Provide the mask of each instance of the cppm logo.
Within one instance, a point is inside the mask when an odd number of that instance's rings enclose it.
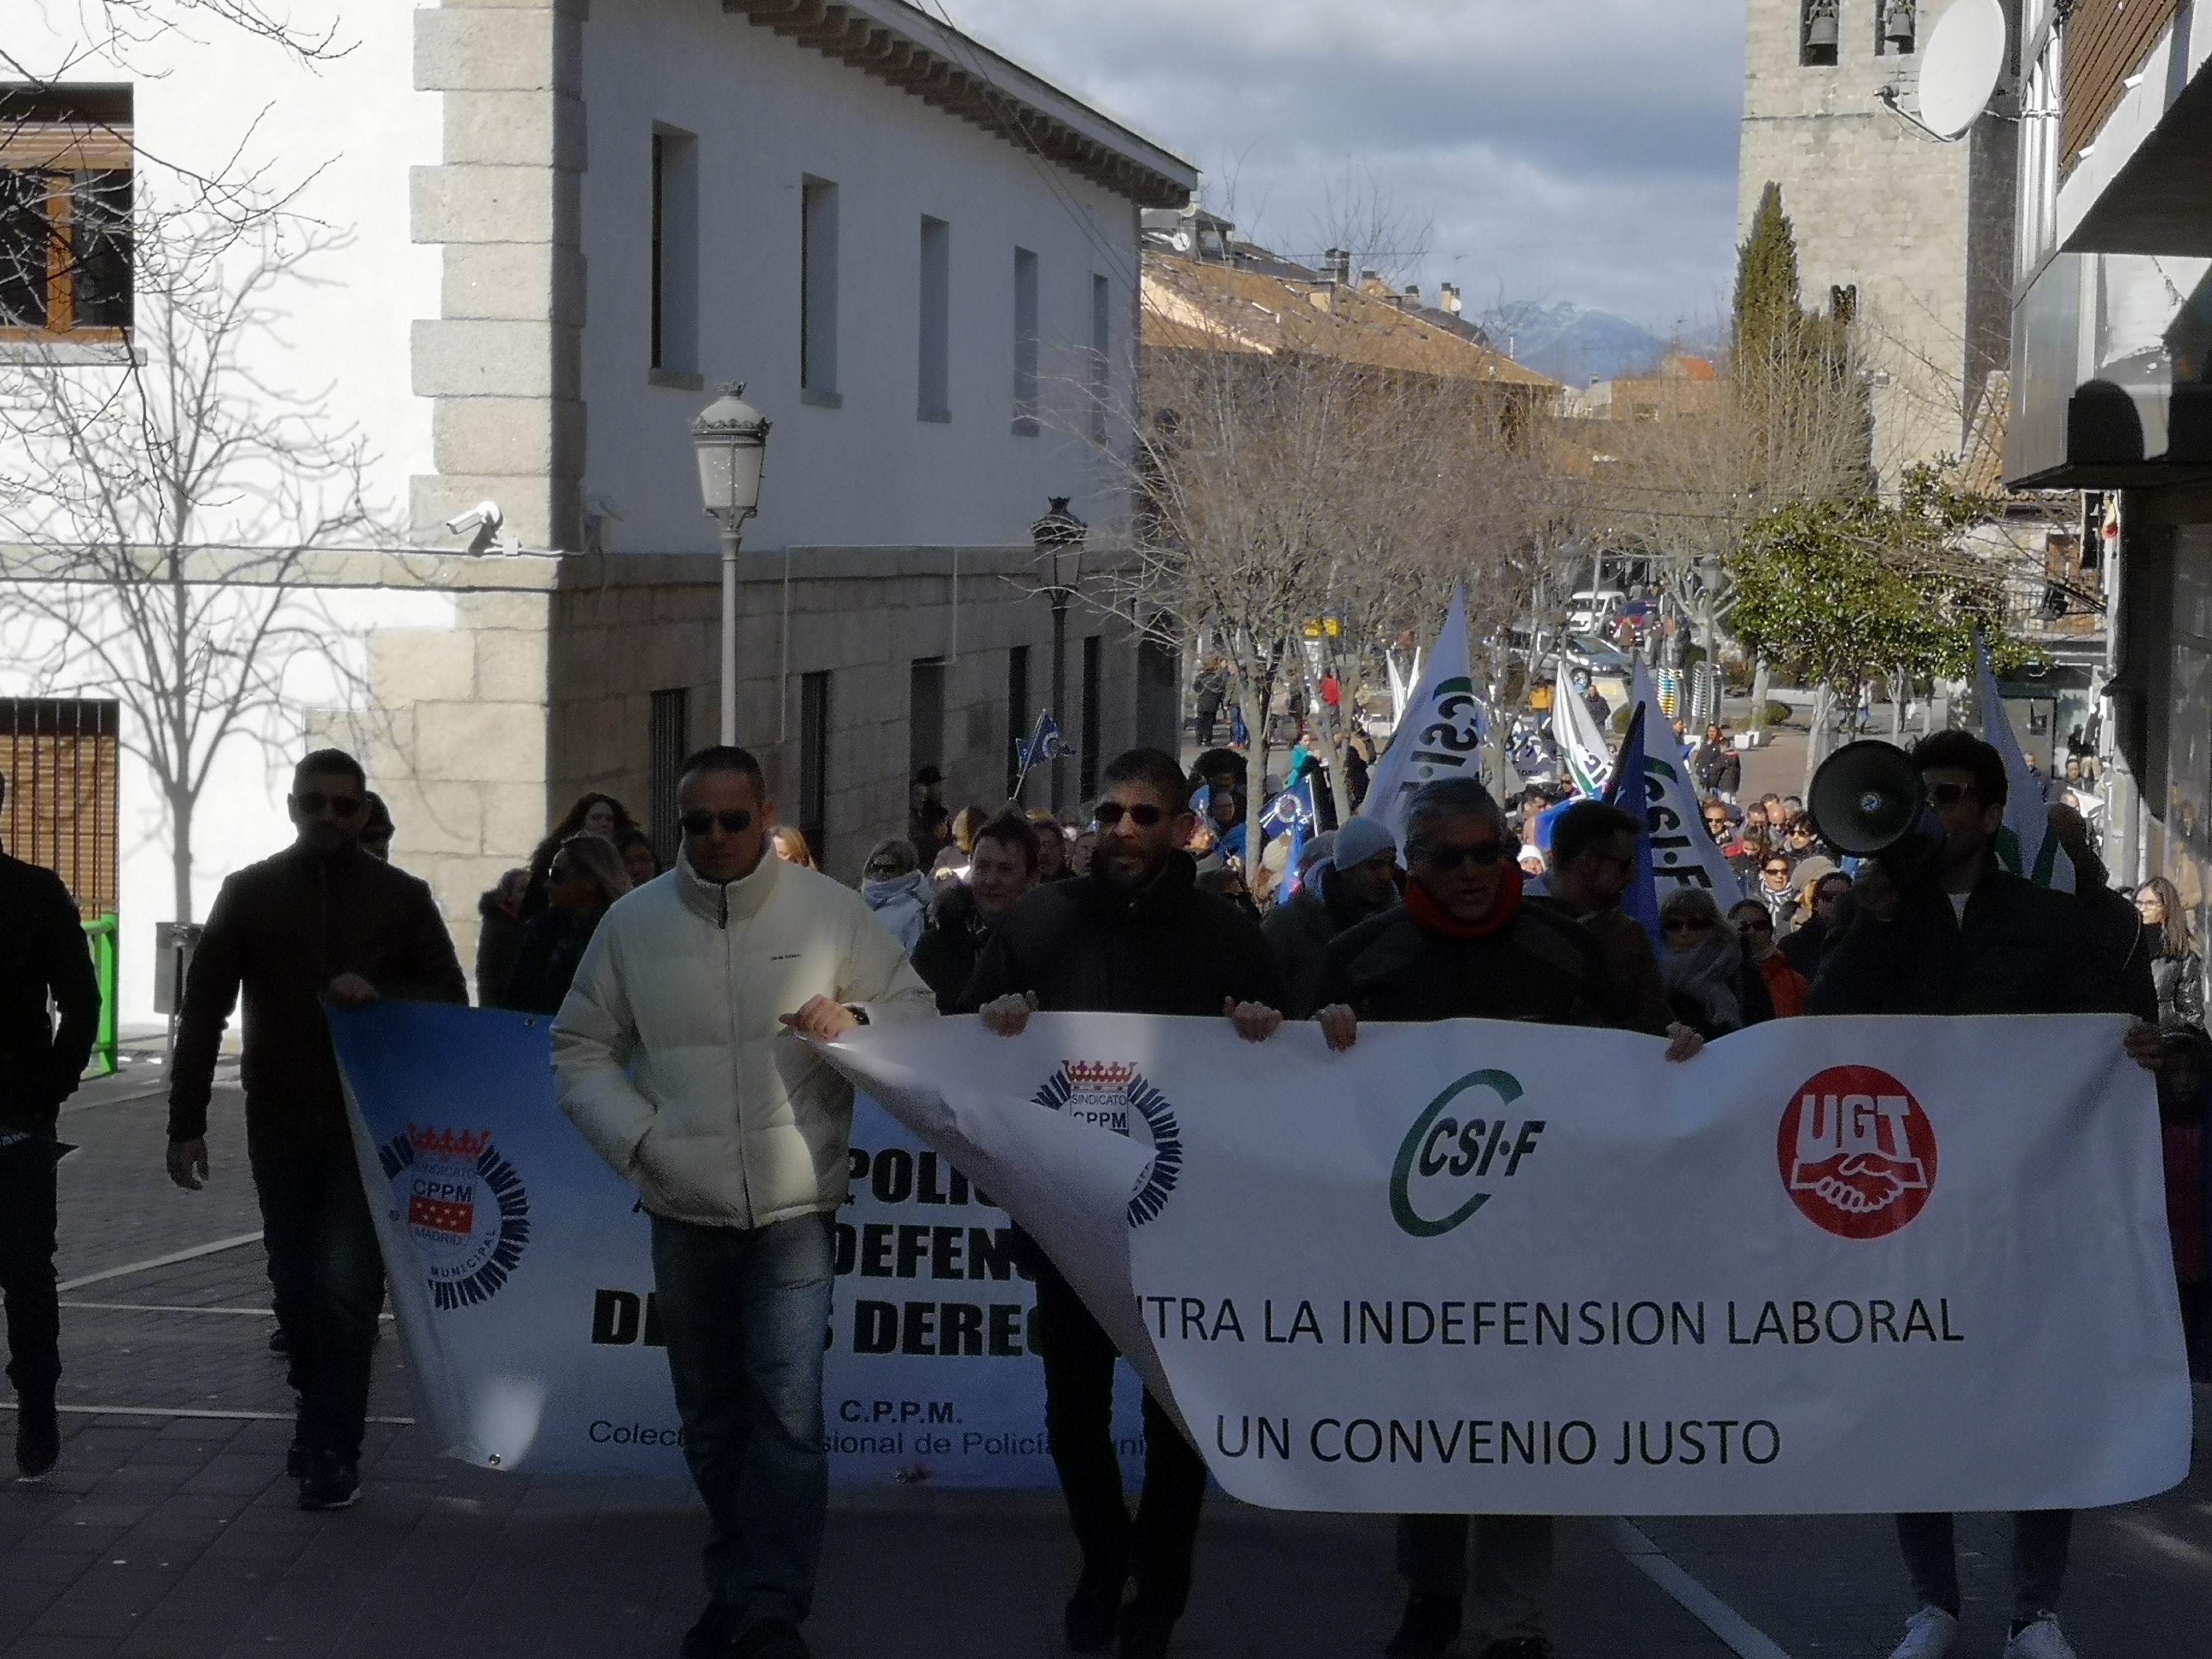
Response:
[[[496,1150],[489,1132],[434,1129],[412,1126],[379,1148],[380,1166],[392,1187],[396,1218],[409,1230],[435,1308],[447,1311],[483,1302],[497,1292],[519,1264],[530,1237],[529,1200],[520,1175]]]
[[[1132,1063],[1068,1060],[1033,1094],[1034,1103],[1133,1139],[1132,1129],[1140,1125],[1153,1155],[1126,1208],[1131,1226],[1140,1225],[1158,1215],[1177,1183],[1183,1158],[1179,1126],[1170,1102]]]
[[[1888,1073],[1869,1066],[1842,1066],[1826,1069],[1805,1082],[1783,1115],[1778,1135],[1778,1160],[1785,1188],[1799,1211],[1812,1223],[1840,1237],[1862,1240],[1884,1237],[1905,1227],[1922,1212],[1932,1192],[1937,1171],[1937,1144],[1930,1120],[1904,1085]]]
[[[1480,1070],[1465,1075],[1447,1087],[1419,1115],[1402,1140],[1393,1169],[1389,1193],[1392,1217],[1401,1230],[1415,1237],[1436,1237],[1452,1231],[1475,1214],[1493,1194],[1487,1189],[1461,1195],[1464,1181],[1489,1179],[1496,1164],[1500,1178],[1510,1178],[1534,1152],[1546,1125],[1543,1120],[1523,1120],[1516,1127],[1505,1117],[1467,1116],[1463,1121],[1446,1111],[1470,1091],[1487,1091],[1502,1111],[1525,1092],[1516,1077],[1502,1070]]]

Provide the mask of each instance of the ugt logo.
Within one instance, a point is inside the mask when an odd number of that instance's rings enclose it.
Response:
[[[1922,1212],[1932,1191],[1937,1168],[1937,1146],[1931,1122],[1904,1085],[1885,1072],[1869,1066],[1844,1066],[1826,1068],[1803,1084],[1783,1115],[1778,1137],[1778,1160],[1785,1188],[1801,1214],[1837,1237],[1863,1240],[1885,1237],[1905,1227]]]
[[[1500,1175],[1510,1178],[1534,1151],[1546,1125],[1542,1120],[1524,1120],[1509,1143],[1507,1118],[1470,1117],[1462,1121],[1445,1112],[1463,1092],[1480,1089],[1494,1096],[1500,1109],[1509,1107],[1525,1092],[1516,1077],[1501,1070],[1480,1070],[1462,1077],[1443,1090],[1417,1118],[1399,1147],[1389,1187],[1392,1218],[1403,1231],[1415,1237],[1436,1237],[1453,1231],[1472,1217],[1492,1195],[1487,1189],[1469,1194],[1437,1218],[1422,1212],[1450,1204],[1459,1180],[1487,1178],[1502,1152],[1505,1159]]]

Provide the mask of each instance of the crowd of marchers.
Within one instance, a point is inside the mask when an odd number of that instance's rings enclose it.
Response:
[[[1805,1014],[2130,1013],[2126,1053],[2159,1077],[2176,1267],[2192,1350],[2202,1359],[2208,1290],[2203,1094],[2211,1078],[2200,965],[2178,895],[2158,881],[2129,898],[2109,890],[2078,815],[2052,811],[2078,878],[2073,896],[2008,874],[1993,852],[2008,784],[1996,750],[1948,731],[1913,750],[1942,836],[1917,860],[1842,864],[1796,840],[1790,802],[1706,801],[1715,839],[1757,844],[1761,892],[1725,910],[1698,888],[1668,896],[1656,938],[1623,910],[1644,823],[1601,801],[1498,800],[1472,779],[1428,785],[1395,829],[1362,817],[1286,845],[1263,921],[1209,781],[1155,749],[1111,759],[1080,829],[1046,813],[945,809],[938,777],[916,777],[905,834],[877,843],[852,885],[825,873],[776,811],[755,757],[736,746],[703,749],[684,764],[672,868],[616,799],[587,794],[485,901],[475,979],[482,1004],[550,1012],[559,1106],[650,1215],[657,1304],[691,1474],[708,1511],[707,1605],[683,1643],[685,1656],[802,1656],[828,1509],[822,1358],[834,1284],[833,1220],[846,1195],[852,1090],[800,1037],[832,1042],[855,1026],[967,1014],[1009,1036],[1038,1012],[1107,1012],[1225,1020],[1255,1043],[1304,1018],[1343,1050],[1369,1022],[1488,1018],[1638,1030],[1658,1039],[1652,1062],[1695,1066],[1705,1044],[1754,1022]],[[190,1189],[207,1181],[206,1125],[222,1032],[241,1001],[247,1159],[261,1208],[277,1332],[300,1409],[286,1463],[307,1509],[354,1503],[384,1270],[352,1149],[325,1009],[386,997],[465,1003],[470,988],[427,884],[388,861],[392,826],[352,757],[326,749],[300,762],[288,798],[295,843],[224,882],[187,977],[170,1081],[168,1174]],[[52,875],[0,858],[7,945],[0,966],[0,1235],[21,1473],[37,1477],[56,1463],[55,1121],[87,1059],[99,1006],[73,904]],[[1110,1434],[1114,1345],[1048,1259],[1024,1243],[1037,1286],[1031,1342],[1043,1365],[1048,1438],[1082,1563],[1063,1609],[1069,1649],[1163,1656],[1187,1603],[1206,1471],[1166,1411],[1147,1398],[1144,1489],[1132,1507]],[[1547,1654],[1553,1523],[1534,1516],[1414,1516],[1398,1523],[1405,1608],[1387,1653],[1537,1659]],[[2015,1516],[2009,1659],[2067,1659],[2057,1616],[2072,1516],[2042,1510]],[[1960,1596],[1949,1516],[1909,1515],[1896,1522],[1916,1607],[1896,1659],[1940,1659],[1955,1638]]]

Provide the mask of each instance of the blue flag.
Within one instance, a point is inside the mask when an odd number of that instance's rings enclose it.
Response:
[[[1637,705],[1602,798],[1606,803],[1633,815],[1646,824],[1651,823],[1650,802],[1653,797],[1647,778],[1644,742],[1644,704]],[[1636,867],[1620,902],[1625,913],[1644,927],[1653,941],[1655,951],[1662,947],[1650,837],[1648,830],[1636,838]]]
[[[1283,790],[1268,801],[1261,815],[1261,825],[1268,835],[1303,832],[1312,825],[1316,817],[1313,781],[1310,774],[1291,787]]]
[[[1017,765],[1024,770],[1043,764],[1068,751],[1061,739],[1059,727],[1052,713],[1048,709],[1041,711],[1032,736],[1025,742],[1017,741]]]

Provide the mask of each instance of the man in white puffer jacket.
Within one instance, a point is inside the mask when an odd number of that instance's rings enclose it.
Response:
[[[856,1024],[935,1017],[933,996],[860,896],[817,872],[764,855],[775,816],[757,762],[744,749],[716,746],[688,759],[678,788],[684,848],[675,869],[622,898],[601,921],[553,1028],[559,1104],[610,1166],[637,1186],[652,1221],[656,1295],[690,1469],[713,1522],[704,1558],[710,1603],[682,1645],[686,1658],[800,1659],[826,1514],[827,1471],[821,1392],[823,1340],[832,1306],[834,1216],[845,1198],[853,1089],[799,1039],[835,1037]]]

